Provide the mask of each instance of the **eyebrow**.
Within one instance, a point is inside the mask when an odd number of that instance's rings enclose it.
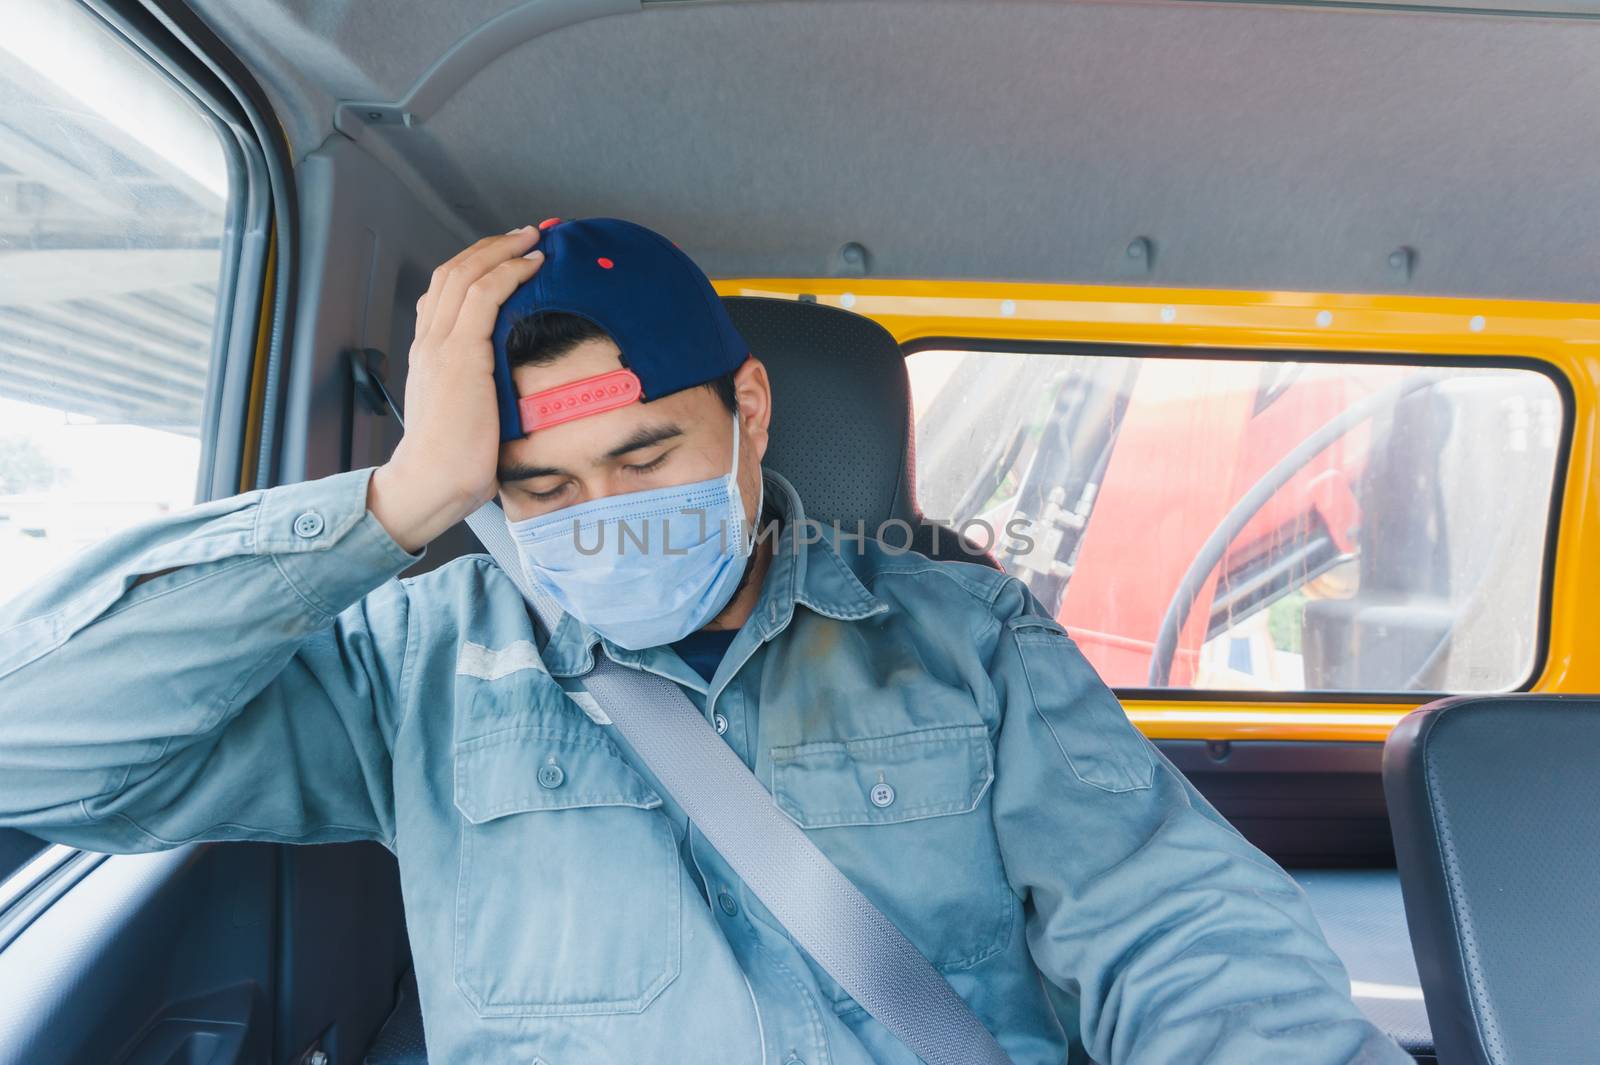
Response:
[[[605,453],[605,459],[616,459],[631,452],[684,435],[682,428],[676,424],[668,423],[663,425],[641,427],[625,440]],[[543,477],[567,475],[568,471],[560,467],[534,466],[522,463],[513,463],[499,467],[497,474],[498,481],[503,484]]]
[[[611,459],[619,458],[630,452],[660,443],[683,435],[683,430],[677,424],[667,423],[662,425],[641,427],[634,434],[606,453],[606,458]]]

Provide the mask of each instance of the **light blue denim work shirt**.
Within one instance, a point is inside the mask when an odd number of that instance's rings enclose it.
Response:
[[[621,651],[568,615],[545,646],[513,582],[486,556],[466,556],[416,578],[394,579],[415,561],[365,508],[369,469],[214,501],[111,537],[0,610],[0,823],[97,852],[145,852],[197,840],[378,841],[397,855],[431,1059],[440,1063],[858,1065],[917,1061],[796,946],[603,722],[556,683],[591,669],[596,651],[678,682],[800,826],[942,971],[1019,1065],[1093,1059],[1108,1065],[1405,1062],[1410,1059],[1363,1017],[1298,885],[1226,823],[1135,728],[1070,639],[1018,580],[975,564],[936,562],[875,543],[808,536],[793,488],[769,472],[766,489],[786,521],[757,604],[708,685],[668,648]]]

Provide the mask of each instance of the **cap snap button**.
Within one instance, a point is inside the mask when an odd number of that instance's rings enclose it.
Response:
[[[552,758],[550,762],[540,767],[537,773],[537,781],[542,788],[553,789],[560,787],[564,781],[564,772],[560,766],[556,764]]]
[[[727,732],[729,725],[727,718],[722,713],[718,712],[713,715],[713,721],[716,732],[721,736]]]
[[[324,519],[317,511],[307,511],[300,514],[293,523],[293,530],[295,534],[303,538],[312,538],[320,534],[324,527]]]

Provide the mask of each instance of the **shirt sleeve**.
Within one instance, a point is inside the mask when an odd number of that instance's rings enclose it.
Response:
[[[1409,1063],[1411,1059],[1353,1005],[1347,973],[1328,945],[1299,886],[1279,866],[1235,831],[1137,729],[1071,639],[1020,582],[1009,582],[996,604],[1000,632],[991,671],[1002,717],[997,743],[993,809],[1007,877],[1024,902],[1028,945],[1043,976],[1077,1003],[1077,1024],[1087,1052],[1102,1065],[1180,1061],[1190,1065]]]
[[[122,532],[88,550],[0,609],[0,826],[18,828],[55,842],[111,853],[153,851],[196,840],[259,839],[306,843],[370,838],[393,846],[391,743],[399,712],[408,624],[407,596],[397,574],[424,555],[404,551],[365,507],[370,468],[222,499]]]

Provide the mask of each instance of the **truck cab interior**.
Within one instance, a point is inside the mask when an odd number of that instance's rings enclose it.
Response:
[[[0,61],[0,601],[107,533],[196,502],[382,463],[401,436],[378,386],[402,396],[417,301],[435,266],[478,237],[550,217],[621,216],[667,234],[706,271],[774,385],[771,466],[794,482],[810,513],[940,559],[1004,568],[1052,609],[1138,725],[1238,829],[1296,876],[1348,972],[1358,1006],[1420,1062],[1562,1061],[1600,1036],[1600,933],[1582,901],[1596,882],[1600,614],[1600,374],[1600,141],[1600,27],[1587,0],[1434,3],[1001,0],[10,0]],[[0,1063],[411,1065],[428,1060],[394,858],[377,844],[204,843],[143,855],[101,855],[0,831]],[[463,525],[429,547],[424,569],[481,549]]]

